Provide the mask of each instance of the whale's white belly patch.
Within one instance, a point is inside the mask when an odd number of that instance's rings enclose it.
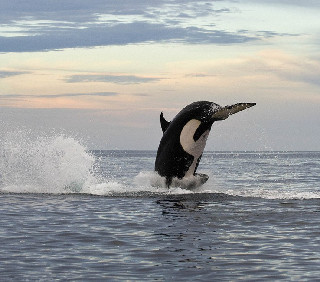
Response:
[[[193,137],[196,131],[202,122],[196,119],[192,119],[185,125],[181,132],[180,137],[180,143],[185,152],[186,152],[194,157],[193,163],[191,165],[185,175],[185,177],[187,177],[193,175],[195,171],[198,158],[201,156],[205,147],[207,139],[209,135],[210,130],[205,131],[200,137],[197,141],[194,141]]]

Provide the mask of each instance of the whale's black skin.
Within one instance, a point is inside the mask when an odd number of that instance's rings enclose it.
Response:
[[[221,107],[217,104],[207,101],[199,101],[191,104],[182,109],[171,122],[166,121],[161,112],[160,119],[161,127],[163,131],[163,135],[158,148],[155,164],[155,171],[160,175],[166,178],[166,183],[169,188],[173,178],[184,179],[182,178],[196,175],[201,177],[201,184],[207,181],[208,176],[203,174],[195,174],[202,155],[204,147],[212,125],[216,121],[226,119],[228,116],[244,109],[256,105],[253,103],[242,103],[231,106]]]

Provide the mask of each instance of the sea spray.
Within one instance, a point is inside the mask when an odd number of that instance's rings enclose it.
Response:
[[[62,135],[38,136],[34,137],[29,130],[16,130],[11,132],[6,133],[0,137],[0,191],[4,192],[27,193],[59,193],[82,192],[88,183],[95,180],[92,172],[95,160],[93,156],[87,152],[85,147],[78,141],[73,138]]]

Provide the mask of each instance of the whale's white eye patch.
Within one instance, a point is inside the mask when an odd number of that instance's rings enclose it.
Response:
[[[180,137],[180,143],[185,152],[186,152],[194,157],[194,160],[188,171],[185,176],[191,175],[195,172],[196,164],[198,159],[202,154],[205,147],[206,143],[210,130],[206,130],[200,137],[196,142],[193,137],[196,131],[201,124],[201,121],[194,119],[192,119],[184,126],[181,132]]]
[[[195,141],[194,141],[193,137],[196,131],[200,125],[201,123],[202,122],[196,119],[193,119],[189,121],[183,128],[180,135],[180,143],[183,148],[187,153],[192,153],[190,152],[195,145]]]

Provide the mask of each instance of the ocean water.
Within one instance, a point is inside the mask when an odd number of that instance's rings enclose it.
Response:
[[[89,151],[76,139],[60,135],[31,138],[29,133],[18,131],[0,137],[0,281],[50,281],[54,280],[111,281],[246,281],[272,280],[317,281],[320,276],[320,152],[204,152],[198,171],[210,175],[206,184],[192,191],[177,187],[168,189],[161,186],[161,179],[153,171],[156,151]]]

